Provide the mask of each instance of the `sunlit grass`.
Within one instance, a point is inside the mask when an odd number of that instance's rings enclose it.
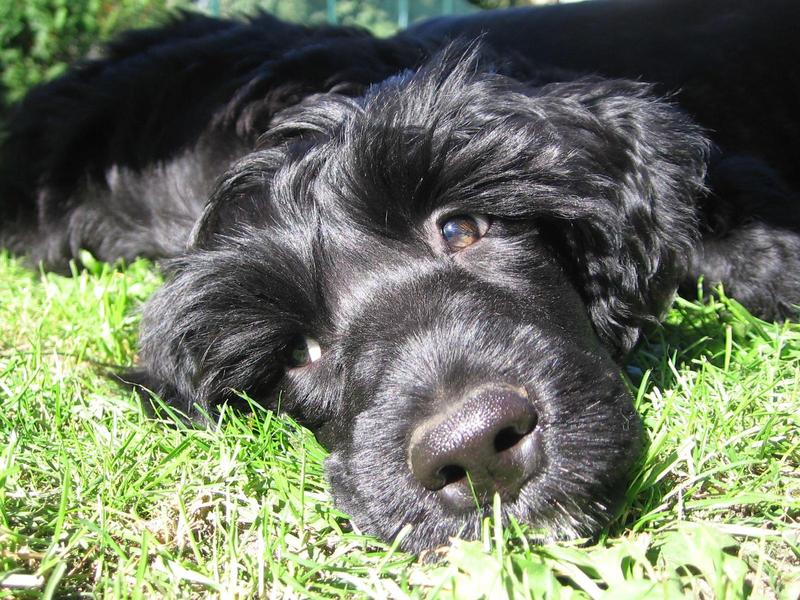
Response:
[[[321,472],[324,452],[306,430],[255,406],[252,413],[225,411],[217,423],[204,429],[187,429],[163,414],[161,419],[146,416],[137,399],[104,376],[114,366],[134,361],[137,308],[160,282],[154,268],[142,261],[120,270],[88,261],[92,269],[67,278],[25,270],[14,260],[0,254],[0,597],[55,597],[85,593],[103,597],[362,597],[525,598],[556,597],[623,598],[700,596],[710,598],[776,597],[795,600],[800,593],[800,435],[800,326],[761,323],[728,299],[703,304],[678,301],[664,328],[655,330],[631,362],[632,385],[648,430],[649,445],[620,518],[596,541],[533,546],[517,526],[504,530],[488,520],[482,542],[459,542],[421,561],[359,534],[332,504]]]

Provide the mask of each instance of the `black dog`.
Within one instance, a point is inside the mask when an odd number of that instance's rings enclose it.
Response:
[[[789,317],[800,298],[800,231],[796,195],[798,81],[793,69],[799,46],[789,28],[799,13],[792,2],[675,2],[607,2],[435,21],[385,41],[345,28],[306,29],[262,17],[246,25],[188,16],[166,28],[129,34],[110,48],[108,59],[92,62],[31,93],[16,113],[2,159],[2,243],[56,269],[83,247],[105,260],[141,255],[166,258],[167,283],[145,306],[136,381],[194,415],[244,391],[264,402],[279,405],[309,426],[332,452],[326,464],[335,499],[365,530],[389,539],[407,522],[415,526],[404,547],[417,550],[478,532],[479,517],[499,492],[506,515],[531,524],[552,538],[593,532],[612,516],[640,447],[640,424],[618,370],[645,325],[662,314],[680,284],[721,281],[754,311],[769,318]],[[450,37],[484,32],[480,45],[442,47]],[[715,150],[685,110],[712,130]],[[683,109],[661,96],[678,88]],[[628,79],[642,77],[665,88]]]

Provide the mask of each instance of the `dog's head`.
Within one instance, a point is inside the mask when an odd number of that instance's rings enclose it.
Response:
[[[475,536],[480,515],[498,492],[506,514],[543,530],[548,537],[589,533],[609,518],[640,448],[640,425],[617,364],[636,342],[641,326],[659,315],[669,303],[683,273],[696,233],[693,199],[702,188],[706,149],[704,136],[676,108],[653,97],[646,85],[626,81],[582,80],[533,88],[475,67],[474,56],[389,79],[356,99],[329,94],[312,97],[277,116],[260,150],[245,157],[223,178],[196,228],[192,249],[169,265],[167,283],[147,305],[142,326],[140,379],[156,392],[191,412],[195,404],[208,407],[242,389],[264,402],[273,401],[308,425],[331,451],[326,467],[335,499],[363,529],[389,539],[406,523],[414,527],[404,546],[415,550],[445,542],[452,535]]]

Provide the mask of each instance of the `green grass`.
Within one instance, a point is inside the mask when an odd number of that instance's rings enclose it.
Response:
[[[538,546],[529,544],[518,527],[501,528],[487,519],[482,542],[457,542],[422,561],[359,534],[331,502],[322,475],[323,452],[311,435],[288,420],[256,407],[251,415],[226,411],[214,426],[195,431],[145,415],[136,399],[102,375],[111,365],[130,364],[135,358],[137,308],[160,281],[154,269],[143,261],[121,270],[98,264],[70,279],[29,271],[0,253],[0,598],[87,596],[108,597],[271,597],[612,598],[679,597],[796,599],[800,593],[800,390],[800,326],[761,323],[726,298],[706,304],[679,301],[664,327],[654,332],[632,360],[633,387],[650,437],[649,447],[620,518],[597,541]]]

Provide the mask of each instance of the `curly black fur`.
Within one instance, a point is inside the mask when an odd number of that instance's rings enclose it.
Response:
[[[141,255],[162,258],[167,281],[143,309],[139,365],[130,378],[196,417],[243,390],[268,405],[278,404],[310,427],[331,451],[326,467],[336,501],[365,530],[389,539],[407,522],[415,526],[404,547],[417,550],[478,532],[479,512],[455,511],[411,475],[408,446],[415,429],[486,383],[524,388],[538,416],[536,468],[517,494],[505,499],[504,512],[554,537],[591,533],[613,514],[640,446],[640,423],[618,371],[646,324],[660,317],[680,285],[693,287],[699,274],[723,283],[759,314],[772,318],[790,316],[800,298],[800,233],[791,149],[774,152],[761,129],[773,122],[761,113],[753,120],[760,130],[748,138],[746,122],[722,122],[713,153],[705,131],[685,111],[703,116],[703,82],[711,86],[706,98],[725,98],[724,83],[747,88],[751,107],[764,89],[746,87],[751,61],[780,63],[789,40],[778,37],[767,47],[761,22],[741,18],[753,13],[778,24],[798,11],[789,2],[708,2],[718,9],[684,29],[676,17],[693,15],[694,2],[598,2],[590,6],[531,10],[433,22],[385,41],[346,28],[307,29],[262,17],[247,25],[188,16],[163,29],[132,33],[112,47],[108,55],[34,91],[18,109],[3,153],[0,204],[3,244],[57,269],[84,247],[106,260]],[[715,54],[706,56],[708,79],[698,82],[690,73],[698,65],[655,60],[676,39],[709,44],[735,36],[745,46],[742,66],[731,81],[713,71]],[[617,59],[591,49],[597,34],[563,42],[561,34],[582,32],[588,19],[647,44],[648,51]],[[442,241],[442,221],[463,214],[486,215],[491,224],[481,240],[455,252]],[[298,335],[317,339],[324,351],[318,361],[292,369],[286,352]],[[444,45],[449,36],[486,31],[479,45]],[[798,83],[785,73],[784,97],[798,100]],[[670,36],[651,29],[670,15],[676,27]],[[789,119],[775,137],[797,132],[797,119]],[[687,89],[669,100],[658,83]],[[562,57],[549,54],[550,44],[567,44]],[[630,15],[650,15],[635,32]]]

